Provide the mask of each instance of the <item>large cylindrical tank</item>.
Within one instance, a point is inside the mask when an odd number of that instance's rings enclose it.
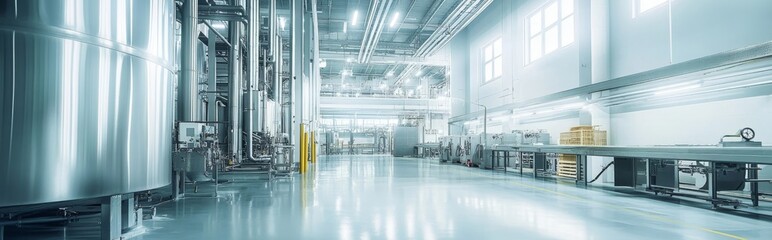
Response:
[[[71,0],[0,1],[0,207],[84,199],[151,189],[170,184],[173,86],[175,75],[173,64],[175,9],[173,0],[131,1]]]

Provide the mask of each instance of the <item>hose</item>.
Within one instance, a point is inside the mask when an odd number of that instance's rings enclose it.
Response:
[[[587,183],[592,183],[596,181],[610,166],[614,164],[614,161],[611,161],[610,163],[603,167],[603,168],[600,173],[599,173],[590,181]]]

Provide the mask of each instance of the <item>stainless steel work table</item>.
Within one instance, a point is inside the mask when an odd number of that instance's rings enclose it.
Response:
[[[510,152],[542,154],[551,153],[577,155],[577,168],[576,181],[587,185],[587,156],[615,157],[615,161],[627,159],[644,159],[648,162],[651,159],[682,160],[688,160],[710,162],[722,162],[727,163],[750,164],[752,168],[759,164],[772,165],[772,147],[730,147],[708,146],[582,146],[560,145],[498,145],[489,148],[493,155],[491,161],[497,156],[496,152]],[[709,200],[716,205],[726,203],[719,200],[715,186],[715,168],[711,167],[711,171],[708,175],[709,182],[708,194]],[[758,205],[758,182],[753,180],[758,180],[756,174],[750,174],[751,196],[754,205]],[[534,162],[534,176],[538,176],[536,164]],[[522,162],[519,169],[522,175]],[[508,161],[509,154],[506,155],[505,161]]]

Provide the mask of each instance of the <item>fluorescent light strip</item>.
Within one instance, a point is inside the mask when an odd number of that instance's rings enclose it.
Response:
[[[395,27],[399,18],[400,14],[400,12],[396,12],[393,16],[392,21],[391,19],[390,26],[391,28]]]
[[[358,10],[355,10],[352,18],[351,23],[352,26],[356,26],[357,24],[359,14]]]

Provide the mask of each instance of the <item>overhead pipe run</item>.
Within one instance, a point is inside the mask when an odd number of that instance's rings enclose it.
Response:
[[[459,4],[428,39],[424,42],[422,44],[413,56],[413,57],[422,58],[433,55],[437,50],[443,47],[454,37],[467,26],[493,2],[493,0],[465,0]],[[401,85],[406,78],[410,74],[415,70],[416,66],[412,64],[407,66],[403,72],[395,83],[397,85]]]
[[[367,63],[374,52],[385,24],[388,18],[388,13],[394,0],[374,0],[372,3],[365,33],[359,53],[358,59],[360,63]]]
[[[444,4],[445,0],[440,0],[442,1],[435,1],[430,8],[428,12],[430,14],[426,14],[422,20],[422,24],[418,31],[417,31],[408,39],[412,39],[409,43],[414,43],[418,41],[420,35],[425,29],[428,24],[434,17],[437,13],[440,7]]]

